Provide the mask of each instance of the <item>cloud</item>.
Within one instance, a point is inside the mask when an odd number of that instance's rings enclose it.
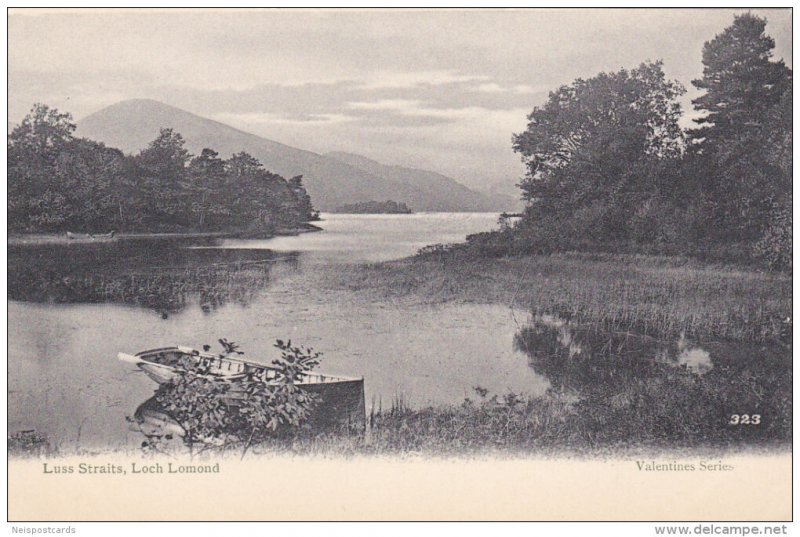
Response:
[[[419,100],[388,99],[371,102],[354,102],[348,103],[348,107],[358,110],[379,111],[379,112],[390,111],[403,115],[414,116],[428,116],[444,118],[453,118],[458,119],[483,114],[491,113],[490,109],[485,108],[478,106],[472,106],[448,108],[433,107],[426,104]]]
[[[308,114],[291,116],[267,113],[222,113],[214,115],[212,119],[231,124],[272,125],[276,124],[302,126],[314,126],[336,124],[344,123],[358,120],[357,117],[334,113],[316,114]]]
[[[594,10],[420,10],[167,10],[154,13],[142,10],[10,12],[8,18],[9,120],[18,121],[37,100],[73,113],[78,119],[128,97],[156,99],[291,145],[318,151],[338,149],[368,154],[373,158],[429,168],[479,183],[482,177],[501,177],[513,182],[519,172],[519,159],[511,150],[510,135],[525,128],[527,113],[546,101],[548,92],[579,77],[635,66],[647,59],[663,59],[667,76],[681,80],[690,90],[683,100],[685,112],[691,111],[692,79],[702,75],[702,44],[728,25],[739,10],[634,10],[616,9]],[[775,57],[792,62],[791,10],[753,10],[769,20],[767,32],[776,39]]]
[[[378,71],[365,78],[361,87],[365,89],[382,89],[415,88],[423,86],[439,86],[457,83],[478,81],[488,79],[487,75],[466,75],[448,71],[406,71],[402,72],[392,71]]]
[[[525,113],[520,113],[519,109],[503,110],[499,111],[478,106],[472,106],[448,108],[432,107],[420,100],[386,99],[372,102],[356,102],[348,103],[349,108],[361,112],[367,112],[365,125],[370,129],[376,126],[387,127],[395,126],[402,127],[445,124],[444,123],[492,121],[496,123],[498,118],[505,120],[511,115],[525,117]],[[403,116],[407,121],[394,123],[394,120]],[[386,120],[380,121],[381,115]]]
[[[535,93],[537,92],[548,91],[542,87],[538,89],[526,84],[518,84],[513,86],[512,90],[514,93],[521,94]]]
[[[507,90],[495,82],[490,82],[492,83],[487,83],[481,84],[475,88],[477,91],[487,93],[503,93],[507,91]]]
[[[389,99],[381,99],[371,102],[351,102],[346,104],[352,114],[360,115],[362,127],[373,130],[379,128],[407,128],[422,127],[445,123],[452,123],[454,119],[444,114],[439,110],[426,108],[421,100]]]
[[[511,86],[503,86],[495,82],[489,82],[478,85],[474,91],[485,93],[505,93],[528,94],[546,91],[546,88],[534,88],[533,86],[526,84],[518,84]]]
[[[391,99],[381,99],[373,102],[354,102],[348,103],[348,107],[363,110],[388,110],[404,112],[408,112],[419,109],[421,105],[421,100]]]

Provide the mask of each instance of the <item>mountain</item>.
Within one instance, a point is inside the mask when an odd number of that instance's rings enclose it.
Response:
[[[79,121],[76,135],[99,141],[128,153],[135,153],[144,148],[158,135],[160,128],[170,127],[183,136],[188,150],[197,155],[205,147],[213,149],[225,158],[236,152],[245,151],[261,161],[268,170],[288,178],[303,174],[303,181],[315,207],[323,211],[330,211],[349,203],[389,199],[405,203],[414,211],[498,211],[507,208],[482,194],[473,191],[451,179],[434,173],[387,166],[354,155],[335,158],[292,147],[242,131],[227,125],[157,101],[142,99],[122,101],[103,109]],[[348,160],[360,164],[354,166]]]
[[[401,185],[400,190],[391,197],[385,197],[380,199],[394,199],[405,202],[414,211],[449,211],[451,206],[456,206],[465,211],[500,211],[512,209],[516,204],[513,198],[501,195],[490,196],[472,190],[449,177],[432,171],[383,164],[360,155],[344,152],[331,152],[324,155],[363,171]]]

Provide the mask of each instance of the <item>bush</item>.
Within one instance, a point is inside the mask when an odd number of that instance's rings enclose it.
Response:
[[[53,454],[55,450],[46,436],[40,434],[33,430],[22,430],[14,433],[8,436],[7,442],[9,455],[38,456]]]
[[[239,446],[243,455],[254,444],[285,435],[305,423],[318,400],[317,396],[304,391],[298,386],[301,376],[318,365],[320,354],[278,339],[274,347],[281,350],[281,357],[272,361],[272,374],[269,379],[259,370],[246,372],[244,377],[232,379],[213,375],[207,363],[186,358],[180,366],[180,374],[159,387],[155,399],[164,412],[177,423],[183,431],[183,441],[192,451],[197,444],[205,448]],[[223,340],[227,354],[240,353],[235,344]],[[152,447],[146,441],[142,447]]]
[[[792,215],[790,206],[780,207],[776,206],[773,218],[761,238],[754,246],[754,253],[756,257],[762,259],[769,268],[775,270],[792,270]]]

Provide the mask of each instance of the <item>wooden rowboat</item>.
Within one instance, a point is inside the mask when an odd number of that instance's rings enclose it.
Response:
[[[101,241],[114,240],[115,238],[116,231],[112,231],[108,233],[103,234],[81,233],[74,233],[66,230],[66,237],[71,240],[96,241]]]
[[[268,383],[277,382],[278,370],[270,366],[226,355],[215,354],[184,346],[173,346],[142,351],[134,355],[123,353],[118,354],[119,360],[137,365],[146,375],[159,384],[167,383],[185,370],[184,361],[188,360],[202,366],[209,376],[233,382],[249,375],[254,375]],[[363,378],[338,376],[312,372],[305,372],[295,384],[305,391],[319,395],[321,400],[311,419],[312,425],[323,428],[345,425],[351,428],[364,429],[366,421]]]

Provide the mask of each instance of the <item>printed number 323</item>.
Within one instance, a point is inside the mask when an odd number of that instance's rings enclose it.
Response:
[[[745,414],[733,414],[730,418],[729,425],[759,425],[761,422],[761,415],[757,414],[751,414],[753,415]]]

